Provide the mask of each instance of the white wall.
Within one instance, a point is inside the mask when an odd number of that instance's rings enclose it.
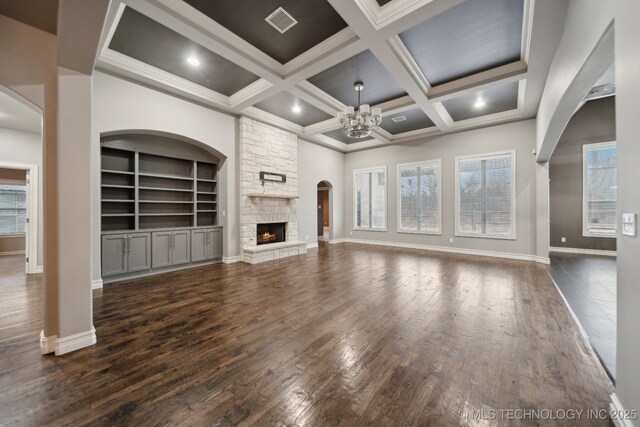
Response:
[[[528,120],[437,137],[429,140],[397,145],[347,154],[345,160],[345,237],[350,238],[401,243],[413,245],[424,245],[532,256],[536,256],[536,182],[538,174],[544,174],[544,170],[540,171],[532,151],[535,146],[535,121]],[[516,150],[517,163],[516,172],[516,240],[511,240],[465,237],[455,237],[455,157],[460,156],[488,153],[506,150]],[[435,159],[441,159],[442,227],[442,235],[422,235],[397,232],[397,164]],[[381,166],[387,166],[387,232],[353,230],[353,169]],[[448,238],[453,238],[454,242],[450,243]]]
[[[128,130],[154,131],[183,136],[199,142],[216,150],[227,158],[220,170],[220,185],[223,190],[221,195],[219,223],[223,226],[223,257],[239,256],[239,228],[237,206],[237,168],[236,135],[237,119],[233,117],[176,97],[104,73],[96,72],[94,76],[93,147],[99,147],[101,133]],[[92,159],[93,179],[93,210],[92,215],[94,244],[93,277],[96,281],[100,276],[99,219],[100,169],[99,149],[95,149]]]
[[[549,138],[549,132],[558,116],[563,122],[567,109],[576,108],[576,87],[582,87],[584,96],[589,87],[584,88],[585,83],[597,76],[597,67],[605,65],[606,59],[615,56],[616,108],[616,136],[619,155],[618,166],[618,213],[640,213],[640,193],[636,187],[640,179],[640,169],[637,164],[640,157],[640,146],[638,139],[640,128],[638,99],[640,99],[640,56],[637,51],[640,38],[640,3],[636,0],[619,0],[603,2],[598,0],[572,0],[568,11],[563,35],[551,68],[538,114],[537,139],[543,149],[546,142],[555,147],[558,138]],[[640,237],[623,236],[619,230],[617,245],[617,348],[616,403],[628,410],[637,410],[640,406],[640,312],[640,287],[638,279],[640,275]],[[625,425],[640,425],[639,420],[627,420]],[[557,133],[557,129],[552,129],[552,134]],[[615,38],[613,45],[608,41]]]
[[[616,0],[617,11],[615,19],[616,125],[618,156],[618,205],[619,213],[635,213],[640,215],[640,192],[637,187],[640,180],[640,169],[637,164],[640,157],[640,107],[638,103],[640,96],[640,56],[638,44],[640,37],[640,3],[636,0]],[[640,262],[640,237],[632,237],[619,234],[617,244],[617,279],[618,283],[617,300],[617,362],[616,393],[624,408],[629,410],[640,409],[640,319]],[[640,425],[640,420],[635,420],[634,425]]]
[[[42,167],[43,163],[43,151],[42,138],[41,134],[0,128],[0,161],[13,163],[34,164],[38,165],[38,184],[39,190],[38,223],[38,252],[36,255],[37,267],[42,267],[44,246],[43,237],[43,222],[44,218],[43,211],[43,171]]]
[[[320,181],[328,181],[332,186],[332,200],[330,200],[330,217],[331,239],[339,239],[344,237],[344,164],[345,154],[319,146],[303,140],[298,139],[298,186],[299,198],[297,202],[298,212],[298,235],[300,240],[307,239],[308,243],[317,243],[317,186]]]

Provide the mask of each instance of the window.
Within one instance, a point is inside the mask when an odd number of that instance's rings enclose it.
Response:
[[[615,142],[602,143],[583,145],[583,235],[594,237],[615,237],[617,226],[617,150]]]
[[[435,161],[398,165],[399,187],[399,231],[404,232],[440,233],[440,159]]]
[[[386,167],[379,167],[370,169],[354,171],[354,206],[355,210],[354,219],[354,228],[358,229],[377,230],[386,230]]]
[[[515,151],[477,156],[460,157],[456,159],[456,235],[499,238],[515,239]]]
[[[26,186],[16,185],[0,185],[0,234],[13,234],[26,232]]]

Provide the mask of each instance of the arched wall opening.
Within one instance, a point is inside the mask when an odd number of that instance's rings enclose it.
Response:
[[[333,186],[328,180],[322,180],[317,185],[317,233],[318,241],[328,241],[333,239],[333,190]]]

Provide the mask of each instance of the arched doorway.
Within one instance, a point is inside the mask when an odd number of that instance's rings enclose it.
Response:
[[[317,235],[318,241],[328,241],[332,239],[333,231],[332,204],[332,184],[324,179],[317,184]]]

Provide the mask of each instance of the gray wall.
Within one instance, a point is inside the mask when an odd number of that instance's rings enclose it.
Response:
[[[615,21],[616,91],[616,126],[619,157],[618,176],[618,212],[640,214],[640,168],[638,164],[640,157],[640,103],[640,81],[638,77],[640,70],[640,56],[638,52],[638,40],[640,40],[640,3],[636,0],[616,0],[617,11]],[[625,409],[640,409],[640,327],[640,269],[640,238],[618,234],[617,257],[618,302],[617,311],[617,366],[616,393]],[[634,420],[634,425],[640,425],[640,421]]]
[[[361,239],[420,245],[424,245],[535,256],[536,252],[536,182],[538,173],[547,174],[544,168],[539,169],[532,151],[535,147],[535,124],[533,120],[528,120],[442,136],[423,141],[396,145],[347,154],[345,158],[345,238]],[[511,240],[455,236],[455,157],[515,149],[517,158],[516,179],[516,240]],[[397,164],[433,159],[441,159],[442,169],[442,235],[426,235],[397,233]],[[353,169],[387,165],[387,232],[353,230]],[[540,256],[546,256],[547,248],[545,247]],[[448,240],[453,237],[453,244]]]
[[[615,122],[615,97],[610,97],[588,102],[572,117],[559,142],[549,162],[550,192],[550,238],[552,247],[560,247],[616,251],[616,238],[583,237],[583,145],[600,142],[615,141],[616,137]],[[566,237],[566,243],[561,242],[562,237]]]
[[[343,219],[344,207],[344,167],[345,155],[341,153],[298,139],[298,188],[299,198],[297,202],[298,215],[298,240],[305,240],[309,243],[317,243],[317,184],[324,180],[332,184],[330,206],[330,239],[338,239],[344,237],[344,223]]]
[[[43,167],[43,151],[42,138],[41,134],[0,128],[0,161],[12,163],[30,164],[34,164],[38,166],[39,193],[38,196],[38,247],[36,264],[40,269],[43,265],[44,259],[44,206],[43,199],[44,193],[43,178],[44,174]]]
[[[117,131],[149,131],[171,136],[183,137],[213,148],[227,158],[220,169],[219,184],[224,190],[220,198],[218,223],[224,227],[223,257],[231,257],[239,255],[239,221],[237,195],[237,168],[236,149],[237,119],[230,115],[221,113],[189,101],[128,81],[96,71],[94,77],[94,98],[92,171],[93,185],[92,213],[93,255],[93,280],[100,280],[100,152],[99,147],[101,134]]]

